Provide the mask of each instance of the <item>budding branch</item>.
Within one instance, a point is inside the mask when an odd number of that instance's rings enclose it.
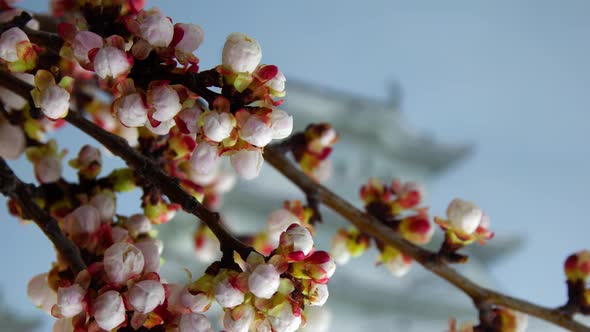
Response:
[[[437,253],[429,251],[407,241],[384,225],[379,220],[355,207],[350,203],[310,178],[294,166],[285,154],[285,150],[278,144],[265,147],[264,154],[266,161],[302,190],[308,198],[313,198],[313,202],[322,203],[346,219],[361,231],[399,250],[412,258],[436,275],[446,280],[469,296],[481,313],[496,305],[514,309],[545,320],[572,331],[583,332],[590,332],[590,328],[577,322],[564,310],[547,308],[482,287],[457,272]],[[180,187],[178,180],[164,172],[157,163],[129,145],[124,139],[104,130],[85,118],[80,112],[70,111],[65,119],[70,123],[99,142],[133,168],[138,176],[156,186],[173,202],[181,205],[185,211],[194,215],[203,221],[219,239],[224,256],[229,252],[236,251],[244,260],[254,249],[246,245],[236,237],[221,223],[219,214],[208,209]],[[26,216],[34,220],[54,244],[59,253],[67,258],[73,270],[77,272],[85,268],[79,250],[61,231],[56,220],[31,200],[31,188],[18,179],[4,161],[0,158],[0,191],[16,200],[23,209]],[[167,79],[176,83],[182,84],[211,103],[219,94],[210,90],[208,80],[215,80],[215,77],[203,77],[213,72],[191,73],[178,73],[157,66],[153,71],[133,72],[129,75],[145,84],[156,79]],[[34,88],[5,72],[0,72],[0,85],[11,90],[30,101],[30,91]],[[61,40],[57,35],[46,32],[34,32],[35,42],[49,44],[61,45]],[[247,105],[247,94],[231,95],[232,105],[237,104]]]

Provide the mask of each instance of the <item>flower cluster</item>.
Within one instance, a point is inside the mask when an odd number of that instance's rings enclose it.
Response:
[[[364,203],[366,211],[373,216],[409,241],[416,244],[425,244],[429,242],[432,236],[434,229],[430,223],[426,208],[420,207],[423,195],[421,188],[413,182],[403,184],[396,180],[392,181],[391,186],[386,186],[379,179],[373,178],[360,189],[360,196]],[[336,235],[333,240],[331,252],[337,262],[343,264],[347,262],[350,258],[360,256],[370,245],[370,237],[353,228],[347,229],[341,229]],[[396,276],[403,276],[408,272],[413,260],[398,250],[379,241],[375,241],[380,253],[378,264],[384,265]]]
[[[303,307],[308,306],[322,306],[328,298],[327,284],[335,269],[335,264],[325,251],[315,251],[312,236],[308,229],[295,222],[281,233],[278,247],[272,254],[266,257],[252,251],[246,261],[242,261],[239,268],[224,268],[220,262],[212,264],[205,275],[189,286],[190,293],[218,303],[224,310],[223,323],[225,330],[232,332],[263,331],[274,331],[293,332],[305,323]]]
[[[296,136],[291,139],[291,148],[295,159],[299,164],[303,172],[320,182],[327,180],[332,175],[332,165],[329,157],[332,151],[332,147],[338,140],[338,135],[331,125],[324,123],[318,124],[311,124],[306,128],[304,132]]]

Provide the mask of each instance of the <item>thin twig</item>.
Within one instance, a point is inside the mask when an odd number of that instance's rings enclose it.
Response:
[[[493,304],[513,309],[545,320],[572,331],[581,332],[590,332],[590,328],[577,322],[569,315],[558,309],[553,309],[541,306],[482,287],[460,274],[447,264],[437,258],[436,254],[411,243],[407,241],[370,215],[360,210],[325,187],[310,178],[294,166],[292,162],[288,159],[280,148],[271,145],[265,148],[264,155],[266,161],[301,189],[304,193],[315,192],[319,201],[349,221],[361,231],[399,250],[412,258],[436,275],[447,281],[462,291],[471,298],[476,305],[483,303]]]
[[[62,258],[68,262],[73,272],[76,274],[86,268],[79,249],[70,239],[66,237],[60,228],[57,221],[38,205],[34,202],[32,186],[21,181],[13,172],[1,156],[0,159],[0,191],[6,196],[8,196],[15,200],[22,209],[24,218],[33,220],[51,241]]]

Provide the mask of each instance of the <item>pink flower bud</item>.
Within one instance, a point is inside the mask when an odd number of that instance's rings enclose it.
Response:
[[[179,124],[179,128],[182,130],[183,129],[186,131],[185,134],[193,134],[197,133],[199,129],[198,122],[199,118],[202,114],[202,110],[197,107],[192,107],[183,110],[179,113],[177,119],[181,121],[183,125]]]
[[[309,298],[309,304],[312,306],[323,306],[327,300],[329,296],[329,293],[327,284],[324,284],[312,283],[312,287],[310,291]]]
[[[162,242],[157,239],[149,239],[136,243],[135,246],[142,252],[144,259],[144,264],[143,273],[158,272],[161,264],[160,259],[163,248]]]
[[[278,289],[280,284],[280,274],[272,264],[260,264],[253,270],[248,279],[248,286],[251,292],[256,296],[260,298],[269,299],[273,296]]]
[[[290,303],[287,302],[283,307],[278,316],[269,316],[268,318],[274,331],[289,332],[294,332],[298,329],[302,322],[301,318],[301,314],[295,314],[292,307]]]
[[[116,214],[116,206],[115,195],[110,191],[106,190],[94,196],[89,203],[93,206],[98,210],[100,216],[100,220],[104,222],[110,222]]]
[[[64,220],[65,227],[65,231],[70,235],[75,236],[85,234],[93,234],[99,229],[100,225],[100,213],[94,206],[90,205],[82,205],[66,216]]]
[[[42,90],[40,95],[40,99],[39,106],[44,114],[51,119],[57,119],[65,117],[67,115],[70,104],[70,94],[67,90],[62,87],[58,85],[52,85],[46,89]]]
[[[80,150],[78,154],[77,158],[70,160],[69,165],[78,170],[79,174],[87,178],[95,178],[99,173],[101,169],[102,164],[102,160],[100,150],[89,145],[84,145]]]
[[[227,308],[231,308],[239,305],[244,302],[244,293],[233,285],[228,278],[226,278],[218,283],[215,288],[215,299],[222,307]]]
[[[218,158],[218,154],[217,147],[208,143],[203,141],[196,147],[192,154],[190,159],[190,163],[196,173],[205,174],[209,173],[214,167]]]
[[[7,159],[16,159],[22,154],[26,147],[26,141],[24,133],[21,127],[13,125],[6,121],[2,121],[0,124],[0,157]]]
[[[179,328],[179,332],[213,332],[211,325],[207,317],[201,314],[195,313],[190,313],[181,316]]]
[[[219,142],[228,137],[229,137],[236,123],[236,121],[232,114],[228,112],[222,112],[210,111],[205,113],[202,117],[203,129],[205,136],[212,141]]]
[[[154,310],[155,308],[163,303],[165,299],[165,289],[159,281],[151,280],[143,280],[134,284],[129,291],[128,299],[130,304],[134,309],[136,311],[142,313],[148,313]]]
[[[480,224],[483,214],[480,208],[473,203],[456,198],[449,205],[446,212],[450,223],[454,229],[466,234],[472,234]]]
[[[152,116],[155,120],[162,122],[170,120],[181,110],[180,99],[178,94],[169,84],[162,84],[160,85],[156,85],[148,91],[148,99],[155,111]]]
[[[109,280],[114,284],[120,285],[125,283],[128,280],[141,274],[144,267],[144,257],[140,249],[128,243],[119,242],[112,245],[104,252],[104,269]]]
[[[61,162],[61,158],[58,156],[54,156],[50,155],[48,156],[43,156],[34,163],[34,169],[35,175],[39,182],[44,183],[50,183],[58,181],[61,177],[62,167]]]
[[[211,299],[207,295],[203,293],[199,293],[195,295],[191,294],[186,286],[182,286],[177,284],[168,284],[170,290],[170,294],[168,300],[169,305],[168,309],[180,313],[189,311],[192,312],[204,312],[208,310],[211,303]]]
[[[222,65],[237,73],[246,72],[250,73],[254,71],[260,62],[262,55],[261,48],[258,42],[244,34],[235,32],[228,36],[222,51]]]
[[[103,47],[97,52],[93,61],[96,74],[102,79],[111,78],[116,78],[123,74],[127,73],[131,68],[131,64],[125,52],[118,48],[111,46]]]
[[[195,51],[199,47],[202,42],[204,38],[204,33],[201,27],[197,25],[193,24],[178,23],[174,25],[176,30],[182,30],[182,39],[175,45],[176,49],[182,52],[187,53],[191,53]]]
[[[287,231],[281,234],[280,239],[280,247],[282,251],[290,256],[294,255],[301,259],[309,254],[313,248],[313,239],[311,234],[308,229],[298,224],[294,224],[289,227]]]
[[[128,230],[131,236],[135,238],[142,234],[148,233],[152,228],[151,221],[145,216],[141,214],[136,214],[131,216],[123,222],[124,227]]]
[[[241,128],[239,133],[241,138],[245,141],[255,146],[262,147],[266,146],[272,139],[274,132],[272,128],[264,122],[261,118],[256,115],[250,115],[247,119],[243,124]]]
[[[60,287],[57,292],[57,306],[61,315],[67,318],[74,316],[83,311],[83,300],[86,292],[79,284],[75,284],[68,287]]]
[[[48,273],[44,273],[36,276],[31,279],[28,284],[27,289],[27,294],[31,301],[37,308],[41,309],[47,313],[51,313],[51,309],[57,302],[57,295],[55,291],[49,287],[48,280]]]
[[[114,290],[109,290],[98,297],[94,303],[94,317],[99,327],[105,330],[109,331],[115,328],[125,321],[125,307],[122,298],[118,292]]]
[[[129,233],[125,228],[118,226],[114,226],[116,227],[112,227],[111,232],[113,243],[120,242],[128,242],[130,239]]]
[[[255,315],[254,309],[249,304],[245,304],[230,310],[226,310],[223,319],[223,325],[225,329],[229,332],[248,332],[251,326],[254,321]]]
[[[147,120],[147,115],[148,111],[140,94],[138,93],[133,93],[122,97],[116,100],[113,105],[114,112],[123,125],[130,127],[139,127],[144,126]]]
[[[146,40],[150,44],[155,47],[167,47],[172,40],[174,33],[174,27],[169,18],[159,11],[152,11],[139,22],[139,31],[140,37]]]
[[[13,62],[19,60],[17,51],[17,47],[19,43],[25,42],[29,42],[29,38],[24,31],[17,27],[12,27],[14,28],[9,29],[2,33],[0,37],[0,58],[8,62]]]
[[[289,226],[293,224],[301,224],[301,220],[288,210],[283,208],[275,211],[270,214],[267,220],[267,233],[270,244],[276,247],[279,243],[280,237],[283,232],[286,231]]]
[[[265,85],[266,85],[276,94],[281,94],[284,92],[286,79],[283,73],[279,70],[275,76],[271,80],[267,81]]]
[[[88,64],[90,61],[88,56],[89,52],[93,49],[101,49],[103,46],[103,38],[99,35],[90,31],[79,31],[75,36],[72,42],[72,47],[75,58],[82,64]]]
[[[293,118],[284,111],[282,110],[276,109],[271,112],[270,116],[270,120],[272,132],[272,139],[283,139],[287,137],[291,134],[293,127]]]
[[[237,174],[242,178],[247,180],[255,178],[258,176],[262,167],[263,161],[262,153],[257,150],[241,150],[234,154],[230,156],[231,163]]]

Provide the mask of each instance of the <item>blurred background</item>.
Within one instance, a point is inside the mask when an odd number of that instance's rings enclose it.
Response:
[[[197,23],[206,31],[205,42],[197,52],[203,70],[221,63],[221,49],[227,35],[235,31],[245,32],[262,44],[264,63],[277,64],[287,77],[286,110],[294,116],[296,127],[303,128],[309,122],[331,121],[343,138],[334,151],[335,176],[327,185],[357,203],[357,190],[371,176],[423,182],[432,215],[444,216],[446,205],[456,196],[478,203],[490,216],[495,237],[488,246],[475,249],[472,262],[461,269],[482,283],[542,305],[557,306],[567,301],[562,263],[570,253],[589,247],[590,224],[587,215],[590,160],[587,144],[590,140],[590,41],[590,2],[584,0],[454,1],[419,0],[413,1],[378,0],[361,2],[340,0],[308,1],[147,1],[148,5],[159,7],[175,21]],[[394,279],[385,270],[373,267],[375,254],[369,253],[337,271],[331,286],[331,297],[328,303],[332,324],[328,331],[445,331],[448,316],[476,321],[476,313],[465,296],[416,266],[404,279]],[[0,321],[14,320],[19,328],[0,327],[0,331],[27,331],[37,321],[37,331],[49,331],[53,319],[34,309],[26,297],[26,284],[32,276],[47,271],[54,256],[50,243],[34,225],[20,225],[2,209],[0,213],[0,247],[4,252],[0,278]],[[258,180],[239,183],[222,210],[236,230],[262,229],[267,214],[279,207],[283,199],[302,198],[299,193],[267,166]],[[189,256],[179,254],[190,247],[190,239],[179,230],[193,228],[193,221],[184,216],[172,229],[161,229],[167,245],[169,278],[178,278],[185,266],[197,272],[200,267]],[[346,223],[332,214],[325,214],[326,224],[320,227],[321,248],[328,249],[331,234]],[[68,127],[61,139],[71,158],[82,145],[90,141]],[[19,175],[32,182],[31,165],[19,160],[13,164]],[[130,204],[119,204],[121,213],[135,213],[139,194],[126,198]],[[23,7],[36,11],[47,11],[43,0],[22,1]],[[530,331],[562,331],[541,322],[532,321]],[[113,158],[108,161],[113,166],[121,164]]]

